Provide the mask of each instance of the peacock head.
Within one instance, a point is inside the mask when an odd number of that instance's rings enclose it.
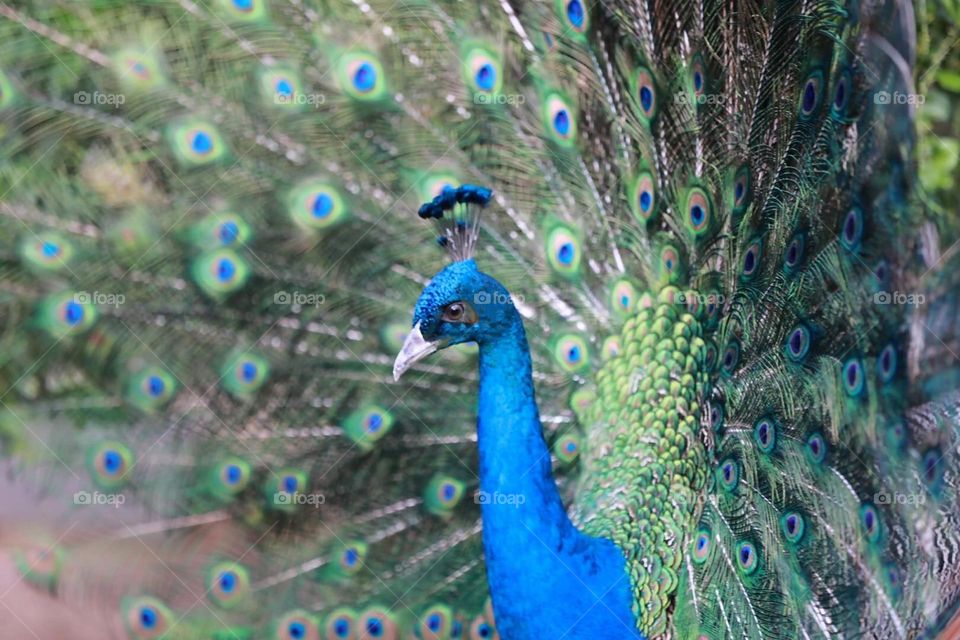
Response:
[[[507,289],[493,278],[478,269],[472,257],[479,229],[478,220],[479,211],[491,198],[491,190],[470,185],[455,188],[448,187],[431,202],[425,203],[419,213],[421,217],[435,219],[440,229],[439,243],[449,251],[454,261],[436,274],[422,292],[415,307],[413,325],[394,363],[394,378],[398,379],[414,363],[443,348],[466,342],[476,342],[481,346],[510,330],[519,319]]]

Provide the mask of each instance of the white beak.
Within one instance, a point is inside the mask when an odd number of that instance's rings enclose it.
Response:
[[[440,348],[440,341],[427,342],[424,338],[420,329],[420,322],[418,322],[407,336],[394,364],[393,371],[394,380],[398,381],[402,374],[411,366],[418,361],[435,352]]]

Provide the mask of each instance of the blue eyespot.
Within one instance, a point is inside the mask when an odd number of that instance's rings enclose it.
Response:
[[[576,250],[572,243],[568,242],[561,245],[557,253],[557,258],[563,265],[570,265],[575,257]]]
[[[123,457],[117,452],[112,450],[108,450],[103,453],[103,469],[109,474],[113,475],[120,471],[123,466]]]
[[[226,479],[229,484],[233,485],[239,482],[243,474],[241,469],[235,464],[227,465],[226,474]]]
[[[570,120],[568,112],[563,108],[555,113],[553,121],[554,127],[558,134],[564,136],[568,134],[570,130]]]
[[[213,150],[213,141],[211,136],[207,132],[202,131],[195,132],[191,141],[191,149],[196,153],[202,155],[209,153]]]
[[[814,463],[819,464],[823,462],[827,453],[827,445],[822,435],[815,433],[809,436],[806,443],[807,452],[810,458]]]
[[[366,627],[367,633],[372,637],[380,637],[383,632],[383,626],[380,620],[375,618],[371,618],[367,620]]]
[[[289,624],[288,627],[288,634],[291,638],[298,639],[304,638],[306,634],[306,626],[301,622],[297,621]]]
[[[788,338],[786,348],[786,353],[789,359],[794,362],[800,362],[809,354],[811,338],[810,332],[804,325],[799,325],[792,330]]]
[[[348,621],[342,618],[337,619],[334,625],[334,630],[338,637],[346,638],[350,630],[350,625]]]
[[[329,215],[333,208],[334,204],[332,199],[327,193],[319,193],[314,200],[312,210],[313,215],[318,218],[324,218]]]
[[[359,555],[356,549],[350,548],[345,551],[344,556],[344,562],[349,566],[355,566],[359,558]]]
[[[82,305],[74,301],[68,301],[63,308],[63,317],[65,322],[70,326],[75,326],[81,322],[84,318],[84,309]]]
[[[856,397],[863,393],[865,386],[862,363],[856,358],[851,358],[844,364],[842,373],[844,389],[849,396]]]
[[[151,629],[156,626],[158,619],[158,615],[155,609],[148,606],[146,606],[141,608],[139,615],[142,626],[146,629]]]
[[[223,592],[229,594],[236,588],[236,575],[232,572],[224,572],[220,577],[219,583]]]
[[[236,267],[232,260],[227,258],[223,258],[218,261],[216,274],[218,279],[223,282],[229,282],[236,273]]]
[[[795,235],[788,246],[786,252],[784,259],[784,269],[789,273],[796,271],[803,259],[805,247],[805,234],[801,232]]]
[[[277,81],[275,86],[275,90],[277,94],[284,97],[288,97],[292,96],[293,92],[293,87],[291,83],[286,79],[281,79]]]
[[[581,28],[583,27],[585,15],[584,8],[580,0],[571,0],[568,3],[566,8],[567,16],[573,26],[577,28]]]
[[[492,64],[485,63],[476,71],[475,78],[477,86],[484,91],[492,91],[496,85],[496,71]]]
[[[236,223],[231,221],[229,221],[222,224],[219,229],[218,235],[223,244],[231,244],[235,242],[239,234],[239,229]]]
[[[353,83],[355,88],[361,92],[369,92],[375,87],[377,79],[376,69],[368,62],[362,62],[357,67],[353,76]]]
[[[293,493],[297,491],[298,486],[298,482],[297,477],[290,475],[284,477],[283,482],[284,491],[287,493]]]
[[[253,0],[233,0],[234,6],[239,10],[244,12],[249,11],[253,8]]]

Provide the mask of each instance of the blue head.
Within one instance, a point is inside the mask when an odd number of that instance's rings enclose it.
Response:
[[[492,277],[479,271],[474,261],[469,259],[451,263],[437,274],[423,290],[415,307],[412,330],[399,353],[394,366],[394,375],[396,379],[413,363],[442,348],[466,342],[477,342],[481,347],[514,328],[521,320],[506,289]]]

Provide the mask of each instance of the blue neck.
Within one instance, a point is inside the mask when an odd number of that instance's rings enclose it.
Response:
[[[521,320],[513,307],[508,309],[515,317],[508,330],[480,343],[480,385],[478,419],[481,495],[485,557],[498,631],[504,639],[515,640],[550,638],[607,640],[640,637],[631,608],[634,599],[623,553],[609,540],[582,535],[568,518],[552,475],[550,454],[543,437],[534,392],[528,347]]]

